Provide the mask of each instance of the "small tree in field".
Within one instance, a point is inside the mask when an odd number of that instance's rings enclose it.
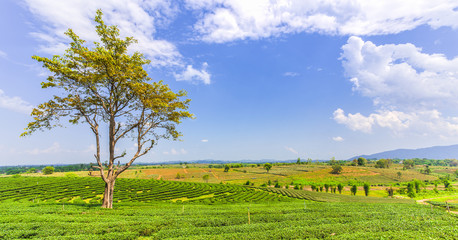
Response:
[[[352,195],[356,195],[357,190],[357,186],[355,185],[353,185],[350,190]]]
[[[364,188],[365,196],[368,196],[369,194],[370,189],[370,185],[368,183],[364,183],[363,188]]]
[[[90,48],[85,45],[85,41],[81,39],[70,29],[65,33],[72,41],[64,56],[54,56],[50,58],[32,56],[54,75],[48,77],[46,81],[42,83],[42,88],[53,88],[60,91],[60,95],[56,95],[50,100],[33,109],[32,113],[33,121],[29,123],[22,136],[30,134],[38,130],[49,129],[60,125],[58,121],[65,117],[71,124],[87,123],[95,137],[96,147],[95,157],[101,177],[105,183],[102,208],[112,208],[114,187],[117,177],[132,165],[136,159],[148,153],[159,140],[164,138],[175,140],[182,136],[175,127],[184,119],[194,117],[187,110],[190,100],[180,98],[186,96],[186,92],[182,91],[175,93],[161,81],[153,83],[142,66],[151,63],[138,51],[129,56],[127,48],[135,41],[131,36],[121,40],[119,31],[116,26],[107,26],[102,19],[102,12],[98,10],[95,18],[97,34],[100,38],[100,42],[96,42],[94,47]],[[120,140],[127,137],[131,138],[136,145],[133,155],[122,166],[119,160],[126,156],[126,151],[119,154],[114,152]],[[108,127],[107,138],[109,152],[106,160],[101,159],[100,145],[101,131],[101,124]]]
[[[204,176],[202,177],[205,182],[208,183],[209,177],[209,176],[207,173],[206,175],[202,175]]]
[[[357,160],[358,165],[361,166],[365,166],[367,164],[367,160],[365,158],[361,157],[360,156]]]
[[[48,175],[53,174],[55,169],[53,168],[55,167],[50,166],[48,166],[42,169],[42,173],[45,175]]]
[[[272,164],[270,163],[265,163],[264,166],[265,170],[266,168],[267,174],[269,172],[272,167]]]
[[[228,172],[230,169],[229,165],[225,165],[224,172]]]
[[[341,194],[344,187],[345,186],[341,183],[340,182],[337,186],[337,188],[340,194]]]
[[[326,183],[325,182],[324,187],[326,192],[328,192],[330,185]]]
[[[332,168],[331,173],[334,174],[340,174],[343,170],[342,166],[337,164],[333,165]]]

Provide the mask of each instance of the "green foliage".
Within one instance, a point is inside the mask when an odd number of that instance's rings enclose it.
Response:
[[[54,167],[50,166],[48,166],[42,169],[42,173],[45,175],[49,175],[54,173]]]
[[[230,168],[230,166],[229,165],[225,165],[224,170],[224,172],[229,172]]]
[[[393,162],[391,159],[381,159],[377,161],[374,167],[377,168],[390,168]]]
[[[265,168],[268,173],[272,167],[272,164],[270,163],[265,163],[263,167],[264,167],[264,170]]]
[[[365,158],[361,157],[360,156],[357,160],[358,165],[361,166],[366,166],[367,162],[367,160]]]
[[[386,192],[387,192],[389,197],[393,197],[394,193],[394,190],[391,186],[390,188],[386,188]]]
[[[67,173],[66,172],[65,177],[78,177],[78,175],[74,173]]]
[[[62,205],[37,203],[1,203],[0,224],[0,239],[117,239],[121,240],[134,239],[290,239],[454,239],[458,222],[456,216],[446,213],[443,209],[435,208],[432,212],[428,206],[408,204],[385,203],[387,204],[328,202],[318,202],[306,201],[306,210],[302,201],[282,202],[227,204],[222,206],[199,204],[187,204],[183,209],[182,204],[174,204],[157,202],[153,203],[118,204],[115,211],[103,211],[90,205],[66,204],[63,210]],[[251,208],[251,224],[247,224],[247,207]],[[322,195],[338,196],[324,193]],[[371,197],[364,197],[365,201]]]
[[[280,195],[254,189],[252,187],[238,185],[224,184],[196,183],[183,182],[140,179],[129,179],[121,178],[116,181],[117,188],[115,189],[114,198],[115,203],[155,202],[160,201],[175,202],[179,200],[183,202],[199,202],[208,201],[208,204],[239,202],[289,201],[289,199]],[[26,177],[16,178],[6,177],[0,179],[0,202],[9,200],[20,201],[48,202],[52,203],[74,199],[79,197],[83,200],[89,201],[94,200],[99,204],[100,196],[104,190],[104,183],[100,178],[84,177],[75,178],[59,177]]]
[[[324,187],[326,192],[328,192],[330,185],[326,183],[325,182]]]
[[[333,165],[332,168],[331,173],[334,174],[340,174],[343,170],[342,166],[337,164]]]
[[[208,182],[209,178],[209,176],[210,175],[206,174],[202,176],[202,179],[206,182]]]
[[[356,195],[357,189],[357,185],[352,185],[350,189],[352,195]]]
[[[345,186],[341,183],[338,183],[337,186],[337,188],[340,194],[341,194],[344,187]]]
[[[415,163],[414,160],[410,159],[405,160],[403,161],[404,169],[410,169],[415,167]]]
[[[368,183],[364,183],[363,187],[365,194],[365,196],[368,196],[369,194],[370,189],[370,185]]]

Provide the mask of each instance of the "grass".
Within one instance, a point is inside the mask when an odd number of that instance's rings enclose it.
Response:
[[[431,210],[428,206],[409,204],[334,203],[325,203],[299,200],[290,202],[248,203],[217,205],[205,205],[197,204],[185,205],[156,202],[152,203],[117,204],[113,210],[101,209],[96,205],[78,204],[34,203],[0,203],[0,239],[22,239],[26,238],[47,239],[243,239],[390,239],[455,239],[458,235],[458,218],[438,208]],[[248,209],[250,213],[250,224],[248,224]]]

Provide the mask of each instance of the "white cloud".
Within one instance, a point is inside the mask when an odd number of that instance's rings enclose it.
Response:
[[[346,73],[353,83],[353,89],[365,96],[372,98],[375,104],[386,107],[393,106],[405,108],[409,108],[413,106],[423,106],[454,105],[458,104],[458,57],[449,60],[443,54],[428,54],[422,53],[421,49],[409,43],[396,45],[390,44],[377,46],[370,41],[364,42],[360,37],[350,37],[347,43],[342,47],[343,51],[341,55],[342,63]]]
[[[294,149],[290,147],[285,146],[285,149],[291,152],[292,153],[296,154],[297,156],[298,154],[298,152]]]
[[[435,28],[446,26],[458,28],[458,11],[453,10],[458,6],[458,2],[453,0],[424,1],[414,0],[398,1],[394,0],[378,1],[359,0],[325,1],[316,0],[312,1],[295,0],[283,1],[257,0],[186,0],[187,7],[196,11],[201,18],[194,26],[195,31],[202,34],[201,40],[220,43],[243,39],[255,39],[279,36],[286,33],[311,32],[334,35],[370,35],[393,34],[412,29],[425,24]]]
[[[181,148],[180,150],[177,150],[173,148],[169,151],[164,151],[163,154],[166,155],[183,155],[187,154],[187,151],[185,149]]]
[[[0,108],[2,108],[17,112],[26,114],[30,114],[32,112],[33,106],[19,97],[15,96],[16,97],[10,97],[6,95],[5,95],[4,91],[0,89]]]
[[[340,142],[345,141],[343,140],[345,139],[340,136],[335,136],[337,137],[332,137],[333,140],[337,142]]]
[[[155,38],[156,26],[165,26],[173,20],[178,11],[177,7],[173,5],[168,1],[163,0],[151,1],[142,1],[138,0],[126,1],[109,0],[105,1],[77,0],[69,0],[65,1],[55,0],[25,0],[26,5],[31,12],[41,21],[47,25],[32,33],[33,36],[44,43],[39,47],[43,52],[54,54],[62,54],[67,47],[68,39],[63,33],[69,28],[72,28],[77,35],[89,42],[97,41],[98,38],[94,30],[94,24],[93,19],[97,9],[102,9],[104,16],[104,21],[108,24],[114,24],[118,26],[122,36],[133,36],[138,40],[138,44],[133,45],[131,50],[138,50],[145,54],[148,58],[152,60],[152,65],[157,66],[161,66],[180,65],[182,56],[177,50],[175,45],[167,41]]]
[[[59,143],[58,142],[54,142],[53,145],[48,148],[44,149],[34,148],[36,149],[31,150],[27,150],[26,153],[33,155],[45,154],[56,153],[61,152],[62,150]]]
[[[4,52],[0,50],[0,58],[7,58],[7,54]]]
[[[287,77],[295,77],[301,75],[299,73],[295,72],[285,72],[283,75]]]
[[[366,116],[359,113],[346,115],[342,109],[337,109],[334,113],[334,120],[338,123],[343,124],[352,130],[370,133],[375,126],[391,130],[394,134],[412,133],[423,135],[457,136],[457,118],[452,116],[443,116],[442,111],[458,110],[458,57],[450,59],[441,54],[424,54],[421,49],[409,43],[405,44],[397,44],[376,45],[369,41],[364,41],[358,37],[350,37],[347,43],[342,48],[341,60],[347,76],[353,84],[353,90],[372,100],[377,111]]]
[[[176,74],[175,72],[174,77],[175,77],[177,81],[187,81],[195,83],[197,83],[201,82],[205,84],[210,84],[211,82],[211,78],[210,80],[211,75],[207,72],[208,63],[204,62],[201,70],[198,70],[194,69],[192,65],[188,65],[186,69],[182,73]]]
[[[201,142],[208,142],[208,139],[202,139]]]

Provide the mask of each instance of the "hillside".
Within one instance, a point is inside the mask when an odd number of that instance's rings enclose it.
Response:
[[[394,158],[403,159],[419,158],[436,159],[458,159],[458,145],[451,145],[449,146],[436,146],[424,148],[412,149],[399,149],[388,151],[367,155],[362,155],[349,158],[349,160],[354,159],[359,157],[363,157],[367,159],[381,159],[385,158],[396,159]]]

